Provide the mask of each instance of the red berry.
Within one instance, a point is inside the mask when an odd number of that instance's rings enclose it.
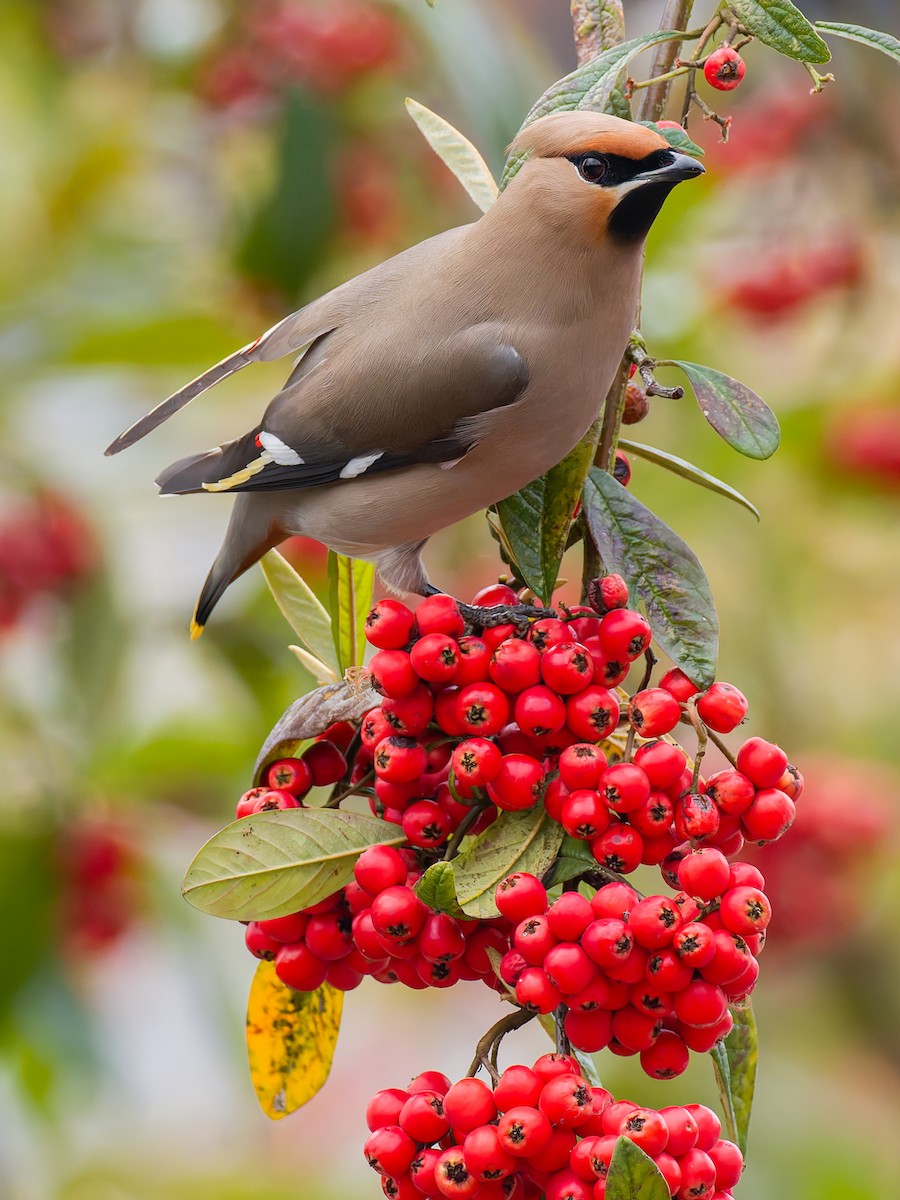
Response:
[[[403,783],[415,780],[424,772],[426,765],[426,753],[424,748],[415,738],[399,735],[393,735],[380,742],[376,748],[374,758],[374,769],[378,776],[391,782]]]
[[[794,820],[796,812],[793,801],[784,792],[774,788],[758,791],[752,804],[742,815],[742,827],[747,838],[759,843],[776,841],[790,828]]]
[[[333,962],[350,954],[354,947],[351,935],[351,917],[345,910],[332,910],[331,912],[310,916],[305,935],[306,945],[316,956],[327,962]]]
[[[611,574],[591,581],[588,590],[589,601],[594,611],[602,615],[614,609],[624,608],[628,604],[629,595],[627,585],[622,577],[616,574]]]
[[[727,734],[737,727],[746,716],[749,706],[743,694],[731,684],[716,681],[697,701],[696,710],[700,717],[708,727],[719,733]]]
[[[570,793],[562,803],[560,814],[560,822],[569,835],[584,840],[593,840],[605,831],[610,823],[609,811],[597,791],[585,789],[580,789]]]
[[[497,1127],[491,1124],[484,1124],[468,1133],[463,1144],[466,1166],[481,1182],[504,1178],[518,1168],[515,1159],[501,1142]]]
[[[445,1095],[451,1085],[450,1079],[441,1072],[433,1070],[422,1072],[411,1080],[406,1090],[410,1094],[415,1094],[422,1091],[436,1092],[441,1098]]]
[[[545,1083],[559,1075],[580,1075],[580,1067],[576,1060],[571,1056],[553,1052],[542,1054],[533,1065],[534,1071]]]
[[[730,872],[729,887],[736,887],[743,886],[757,888],[761,890],[765,890],[765,878],[756,866],[745,862],[735,862],[730,865]]]
[[[376,1127],[364,1144],[364,1153],[369,1165],[381,1175],[395,1177],[403,1175],[407,1170],[416,1154],[416,1145],[412,1138],[398,1125]]]
[[[456,676],[456,683],[462,686],[469,683],[485,681],[488,677],[488,670],[492,652],[482,639],[469,635],[458,638],[457,647],[459,658]]]
[[[462,687],[456,697],[455,708],[458,725],[465,735],[476,734],[487,737],[497,734],[506,724],[509,719],[509,703],[503,691],[493,683],[473,683]]]
[[[560,941],[574,942],[579,940],[586,929],[594,920],[593,912],[589,900],[578,892],[565,892],[554,901],[547,912],[548,923],[551,931]]]
[[[758,788],[773,788],[778,785],[788,765],[787,756],[780,747],[759,737],[753,737],[744,742],[737,753],[737,767]]]
[[[542,1090],[539,1100],[539,1108],[553,1125],[569,1128],[581,1125],[591,1114],[591,1097],[590,1090],[586,1082],[581,1076],[567,1073],[549,1080]]]
[[[665,1151],[668,1140],[668,1131],[666,1123],[657,1111],[649,1108],[636,1108],[623,1117],[616,1132],[630,1139],[652,1158]]]
[[[693,922],[682,926],[673,939],[672,948],[684,964],[692,969],[701,969],[709,964],[714,957],[716,951],[713,931],[706,924]]]
[[[371,1100],[366,1110],[366,1119],[370,1132],[385,1126],[398,1125],[400,1113],[404,1105],[409,1098],[409,1092],[394,1088],[380,1090]]]
[[[721,894],[728,889],[730,875],[730,866],[727,859],[720,851],[713,848],[702,848],[682,859],[678,869],[678,879],[681,886],[689,895],[708,902]]]
[[[363,717],[360,728],[360,736],[362,745],[372,752],[379,742],[394,732],[382,709],[379,707],[371,710]]]
[[[442,845],[446,840],[451,830],[451,821],[445,809],[433,801],[421,800],[409,806],[403,811],[401,824],[409,844],[422,848],[432,849]]]
[[[407,865],[399,851],[392,847],[383,845],[375,845],[366,849],[359,857],[354,867],[354,876],[360,887],[373,896],[384,890],[406,882],[408,871]]]
[[[534,623],[529,630],[528,639],[538,650],[542,654],[555,645],[571,641],[571,633],[566,623],[556,618],[544,618]]]
[[[595,979],[597,972],[594,964],[579,944],[572,942],[561,942],[550,948],[545,957],[542,965],[548,976],[564,996],[570,996],[583,991]]]
[[[276,973],[283,983],[299,992],[314,992],[325,982],[326,964],[302,943],[281,945],[275,956],[275,967]]]
[[[577,1142],[577,1137],[575,1131],[569,1128],[554,1128],[551,1137],[544,1149],[529,1157],[528,1166],[529,1172],[533,1177],[535,1172],[549,1172],[558,1171],[565,1168],[568,1164],[571,1152]],[[530,1194],[535,1198],[541,1195],[541,1191],[537,1191]]]
[[[590,652],[579,642],[567,641],[549,647],[540,658],[540,670],[544,683],[559,695],[569,695],[579,692],[593,681],[594,667]]]
[[[651,640],[651,629],[645,618],[633,610],[622,608],[606,614],[601,622],[598,635],[604,652],[610,659],[625,659],[633,662],[647,649]]]
[[[515,929],[512,940],[513,948],[519,952],[529,965],[541,966],[549,950],[556,944],[556,940],[550,930],[548,919],[544,914],[525,918]]]
[[[643,852],[643,840],[638,831],[623,823],[619,822],[613,824],[598,838],[590,843],[591,852],[597,862],[620,874],[627,874],[633,871],[640,865]]]
[[[389,732],[410,737],[415,737],[423,733],[430,722],[434,713],[435,701],[427,685],[420,682],[411,692],[401,698],[385,697],[382,703],[382,713],[389,726]]]
[[[465,1133],[493,1121],[497,1114],[492,1091],[483,1081],[475,1078],[465,1078],[452,1085],[445,1095],[443,1102],[444,1113],[455,1130]]]
[[[437,633],[458,636],[464,632],[465,625],[457,603],[451,596],[440,593],[427,598],[420,603],[414,615],[421,635]]]
[[[313,787],[332,786],[343,778],[347,770],[347,761],[344,755],[336,745],[328,740],[318,739],[303,752],[302,761],[310,771]]]
[[[676,1159],[667,1150],[654,1160],[657,1168],[663,1176],[670,1195],[673,1196],[677,1195],[681,1187],[682,1179],[681,1169]]]
[[[509,1067],[502,1073],[498,1082],[494,1089],[494,1100],[499,1111],[504,1112],[523,1107],[535,1108],[544,1081],[535,1071],[526,1066],[517,1064]]]
[[[680,911],[670,898],[662,896],[649,896],[637,903],[630,912],[629,927],[637,943],[648,949],[657,949],[670,944],[682,921]]]
[[[369,643],[379,649],[402,649],[410,640],[415,620],[414,614],[403,603],[391,598],[386,598],[376,604],[366,618],[365,636]]]
[[[607,969],[617,967],[627,960],[634,946],[634,934],[625,922],[617,918],[600,918],[587,927],[581,939],[581,945],[590,958],[600,966]]]
[[[692,696],[698,694],[700,690],[689,678],[684,672],[677,668],[672,668],[659,680],[659,686],[665,689],[677,700],[682,703],[686,701]]]
[[[600,748],[590,743],[579,742],[566,748],[560,756],[558,765],[560,778],[565,786],[570,789],[596,789],[599,783],[600,777],[607,764],[606,756]]]
[[[603,687],[592,684],[569,698],[566,705],[568,727],[577,738],[588,741],[599,741],[608,736],[617,726],[619,717],[619,703],[614,693]]]
[[[474,1196],[481,1186],[480,1181],[468,1170],[462,1146],[455,1146],[442,1152],[435,1164],[434,1179],[440,1195],[461,1200]]]
[[[449,1131],[450,1125],[443,1111],[442,1098],[435,1092],[423,1091],[410,1096],[404,1104],[399,1116],[398,1123],[405,1132],[416,1141],[429,1145],[437,1141]]]
[[[272,763],[266,770],[265,780],[269,788],[284,790],[295,796],[304,796],[309,790],[313,784],[312,773],[308,764],[301,759],[293,758],[285,758]]]
[[[519,638],[511,638],[498,646],[490,660],[489,674],[492,681],[507,692],[517,693],[540,683],[540,653],[532,643]]]
[[[612,1014],[605,1009],[600,1008],[590,1011],[569,1011],[565,1020],[565,1032],[574,1047],[592,1054],[604,1048],[610,1043],[612,1035]]]
[[[531,736],[539,736],[558,733],[566,723],[567,715],[566,705],[554,691],[544,685],[537,685],[522,692],[516,699],[513,713],[514,719],[524,733]]]
[[[270,789],[253,789],[258,793],[249,804],[249,811],[246,815],[255,815],[266,812],[296,808],[301,806],[300,798],[283,789],[268,788]]]
[[[743,814],[753,801],[755,794],[754,785],[748,777],[739,771],[732,769],[726,769],[711,776],[707,782],[707,794],[723,812],[734,815]]]
[[[371,919],[376,930],[382,937],[392,942],[403,942],[415,936],[423,926],[429,910],[409,887],[403,886],[392,886],[378,893],[373,900],[371,911]]]
[[[660,1115],[666,1123],[669,1133],[667,1152],[677,1158],[685,1154],[696,1145],[698,1137],[698,1128],[694,1115],[682,1106],[669,1106],[659,1110]]]
[[[529,755],[517,754],[505,754],[499,772],[487,786],[489,796],[498,807],[506,811],[519,811],[531,808],[539,801],[543,789],[544,771],[540,763]]]
[[[716,1188],[725,1191],[729,1191],[736,1186],[740,1179],[743,1171],[743,1156],[738,1146],[728,1140],[719,1140],[706,1151],[713,1163],[716,1171]]]
[[[687,988],[673,997],[673,1005],[676,1016],[686,1024],[701,1027],[711,1025],[722,1019],[727,1009],[727,1003],[721,990],[717,985],[698,979],[689,984]]]
[[[521,871],[506,877],[497,887],[495,894],[495,902],[502,915],[517,923],[533,916],[543,915],[547,909],[547,893],[540,881],[533,875]]]
[[[533,965],[525,968],[518,977],[515,984],[516,1001],[522,1007],[534,1012],[545,1014],[552,1012],[562,1003],[563,997],[562,992],[548,975],[542,966]]]
[[[670,732],[680,722],[681,710],[678,701],[666,690],[660,687],[644,689],[633,696],[628,709],[629,720],[634,728],[642,737],[651,738]]]
[[[772,914],[771,905],[765,893],[754,887],[735,887],[726,891],[721,900],[719,908],[719,915],[726,929],[745,937],[761,932],[767,928]]]
[[[459,666],[460,658],[456,641],[446,634],[435,633],[424,636],[414,643],[410,651],[410,662],[417,675],[428,682],[443,685],[454,681]]]
[[[714,836],[718,830],[720,819],[718,810],[713,802],[707,796],[697,793],[688,793],[675,803],[675,831],[682,840],[693,841]]]
[[[356,727],[349,721],[338,721],[326,728],[321,734],[317,735],[316,741],[330,742],[342,753],[346,753],[356,733]]]
[[[689,1151],[678,1160],[682,1175],[681,1190],[679,1194],[685,1200],[702,1200],[706,1197],[710,1197],[715,1189],[716,1168],[708,1155],[697,1147]]]
[[[610,765],[602,774],[599,789],[609,807],[618,813],[626,813],[638,808],[648,800],[651,792],[649,780],[646,774],[641,768],[631,763],[620,762]]]
[[[245,943],[249,952],[259,959],[270,961],[274,959],[278,950],[283,943],[265,934],[257,922],[250,922],[245,928]]]
[[[419,684],[419,678],[412,666],[409,654],[403,650],[381,650],[376,653],[368,664],[374,684],[384,695],[399,698],[409,694]]]
[[[652,1045],[640,1053],[641,1066],[645,1073],[656,1079],[669,1079],[679,1076],[686,1070],[689,1063],[689,1051],[683,1040],[675,1033],[669,1030],[663,1030]]]
[[[629,823],[640,832],[645,841],[664,837],[670,829],[674,813],[674,803],[666,793],[661,791],[653,791],[641,805],[628,813]],[[642,861],[647,862],[646,855]]]
[[[696,1148],[707,1153],[714,1146],[721,1136],[721,1122],[716,1113],[702,1104],[693,1103],[685,1106],[686,1111],[690,1114],[698,1129]]]
[[[661,741],[656,741],[637,748],[632,762],[644,771],[653,789],[667,790],[678,782],[686,766],[686,756],[680,748],[669,743]]]
[[[704,66],[704,76],[706,80],[713,88],[723,91],[732,90],[738,86],[744,77],[746,70],[746,65],[740,55],[730,46],[723,45],[709,55]]]
[[[482,787],[495,778],[502,764],[502,755],[498,746],[486,738],[467,738],[453,749],[451,761],[455,779],[472,787]]]

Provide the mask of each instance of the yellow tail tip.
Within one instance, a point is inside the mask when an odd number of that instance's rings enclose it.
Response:
[[[202,634],[204,630],[204,625],[200,624],[194,619],[191,620],[190,631],[191,640],[197,640]]]

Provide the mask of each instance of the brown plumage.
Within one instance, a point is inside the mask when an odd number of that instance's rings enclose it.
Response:
[[[665,197],[677,181],[703,173],[699,163],[673,151],[657,132],[607,115],[573,112],[544,117],[520,134],[512,148],[528,152],[525,164],[482,219],[421,243],[322,296],[175,394],[110,445],[113,454],[136,441],[213,383],[248,364],[306,350],[287,381],[250,434],[215,450],[177,462],[157,479],[163,494],[230,490],[238,493],[224,543],[201,593],[192,627],[196,636],[228,584],[288,535],[303,533],[340,552],[376,561],[385,584],[400,591],[421,591],[428,585],[420,551],[430,534],[518,490],[562,459],[593,422],[620,361],[636,312],[644,237]]]

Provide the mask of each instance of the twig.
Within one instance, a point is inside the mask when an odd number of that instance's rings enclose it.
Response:
[[[565,1030],[564,1022],[568,1010],[565,1004],[561,1004],[554,1012],[556,1052],[562,1055],[569,1055],[571,1052],[571,1044]]]
[[[655,46],[648,74],[656,81],[644,91],[637,109],[636,118],[643,121],[656,121],[662,117],[666,108],[670,87],[670,79],[664,78],[673,66],[680,53],[682,43],[676,39]],[[695,0],[667,0],[659,26],[662,30],[687,30]]]
[[[733,768],[737,769],[737,762],[735,757],[720,737],[713,731],[707,727],[707,736],[726,758],[730,763]]]
[[[490,805],[490,801],[485,801],[470,808],[455,831],[448,845],[443,858],[445,862],[451,861],[458,853],[459,845],[470,829]]]
[[[368,790],[366,785],[374,779],[374,770],[371,770],[361,779],[355,784],[337,795],[332,795],[323,807],[331,809],[338,807],[343,800],[354,794],[361,794],[361,791]]]
[[[485,1067],[496,1084],[500,1073],[490,1059],[494,1052],[495,1046],[499,1049],[499,1044],[507,1034],[519,1028],[535,1018],[539,1014],[527,1009],[519,1009],[504,1017],[489,1029],[477,1044],[474,1057],[467,1072],[467,1076],[474,1077],[481,1066]]]
[[[709,735],[707,727],[697,713],[695,697],[690,697],[686,702],[687,715],[696,732],[698,740],[698,746],[694,761],[694,765],[690,788],[691,792],[696,791],[700,773],[700,767],[706,751]]]

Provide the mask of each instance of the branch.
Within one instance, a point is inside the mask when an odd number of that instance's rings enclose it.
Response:
[[[589,61],[605,50],[624,41],[624,23],[623,0],[571,0],[571,8],[578,65]]]
[[[644,91],[637,109],[636,120],[657,121],[663,116],[667,104],[671,79],[659,79]],[[687,30],[695,0],[667,0],[660,23],[660,29]],[[666,76],[673,68],[679,56],[682,44],[678,39],[658,45],[654,50],[649,70],[649,77]]]

